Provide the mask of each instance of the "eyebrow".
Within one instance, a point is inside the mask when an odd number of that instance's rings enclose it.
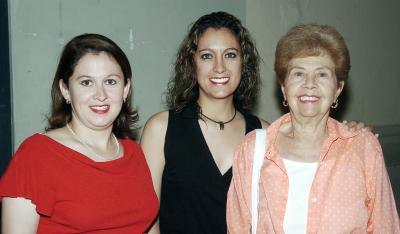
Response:
[[[212,51],[214,50],[210,48],[206,48],[204,49],[198,50],[198,52],[208,51]],[[235,50],[237,52],[241,51],[240,50],[236,48],[232,47],[226,49],[223,51],[231,50]]]
[[[296,66],[292,67],[289,67],[289,71],[293,70],[294,69],[306,70],[304,67]],[[322,66],[315,69],[316,70],[322,70],[326,69],[330,71],[332,71],[332,69],[329,69],[331,68],[324,66]]]
[[[87,75],[80,75],[82,76],[78,76],[77,79],[86,78],[95,78],[93,76]],[[120,75],[113,73],[111,74],[110,74],[104,77],[105,78],[109,78],[115,76],[119,77],[120,78],[121,78]]]

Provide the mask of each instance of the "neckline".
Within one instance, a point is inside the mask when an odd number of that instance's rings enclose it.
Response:
[[[225,178],[227,176],[232,174],[232,165],[230,166],[228,170],[226,170],[222,175],[222,173],[217,164],[204,136],[199,123],[198,120],[200,119],[196,118],[194,120],[195,124],[195,128],[198,133],[200,134],[200,138],[202,142],[203,145],[205,145],[208,160],[211,161],[212,166],[210,167],[215,168],[212,170],[216,171],[221,178]],[[248,129],[247,129],[249,124],[245,114],[239,109],[237,109],[238,112],[242,114],[245,121],[244,137],[246,134]]]
[[[318,165],[318,161],[314,162],[304,162],[292,160],[284,158],[282,158],[282,160],[285,164],[289,164],[294,165],[308,167],[312,167],[316,165]]]
[[[106,161],[96,161],[77,151],[46,135],[42,133],[36,133],[35,135],[41,136],[44,140],[50,143],[55,147],[60,150],[60,154],[62,154],[65,156],[79,160],[90,164],[101,165],[105,165],[117,163],[117,162],[126,160],[128,155],[129,155],[129,152],[127,152],[128,147],[125,146],[125,142],[123,139],[119,139],[122,146],[124,152],[122,156],[118,158]]]

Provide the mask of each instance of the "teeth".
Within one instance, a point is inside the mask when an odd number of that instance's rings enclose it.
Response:
[[[301,96],[300,99],[302,101],[315,101],[319,100],[319,98],[312,96]]]
[[[107,105],[103,106],[92,106],[93,109],[100,110],[105,110],[109,108],[109,106]]]
[[[224,77],[218,78],[220,77],[216,77],[209,79],[214,83],[226,83],[229,79],[228,77]]]

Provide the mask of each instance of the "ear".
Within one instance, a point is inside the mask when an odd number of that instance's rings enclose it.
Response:
[[[338,98],[342,91],[344,87],[344,81],[340,81],[338,86],[337,89],[336,93],[335,94],[335,100]]]
[[[64,99],[69,100],[70,100],[70,95],[69,90],[67,86],[63,80],[64,79],[60,79],[59,82],[59,88],[64,98]]]
[[[285,92],[285,88],[284,85],[281,85],[281,91],[285,101],[286,100],[287,100]]]
[[[130,91],[131,87],[131,79],[127,79],[127,81],[124,87],[123,94],[123,100],[127,100],[126,99]]]

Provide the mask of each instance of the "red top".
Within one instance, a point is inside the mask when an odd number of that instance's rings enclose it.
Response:
[[[156,216],[158,209],[158,203],[156,195],[153,189],[150,173],[140,146],[132,140],[121,140],[124,150],[124,155],[116,160],[105,162],[96,162],[81,154],[63,145],[44,135],[35,134],[23,142],[13,158],[7,170],[0,180],[0,197],[21,197],[31,200],[40,216],[37,233],[119,233],[144,233]]]

